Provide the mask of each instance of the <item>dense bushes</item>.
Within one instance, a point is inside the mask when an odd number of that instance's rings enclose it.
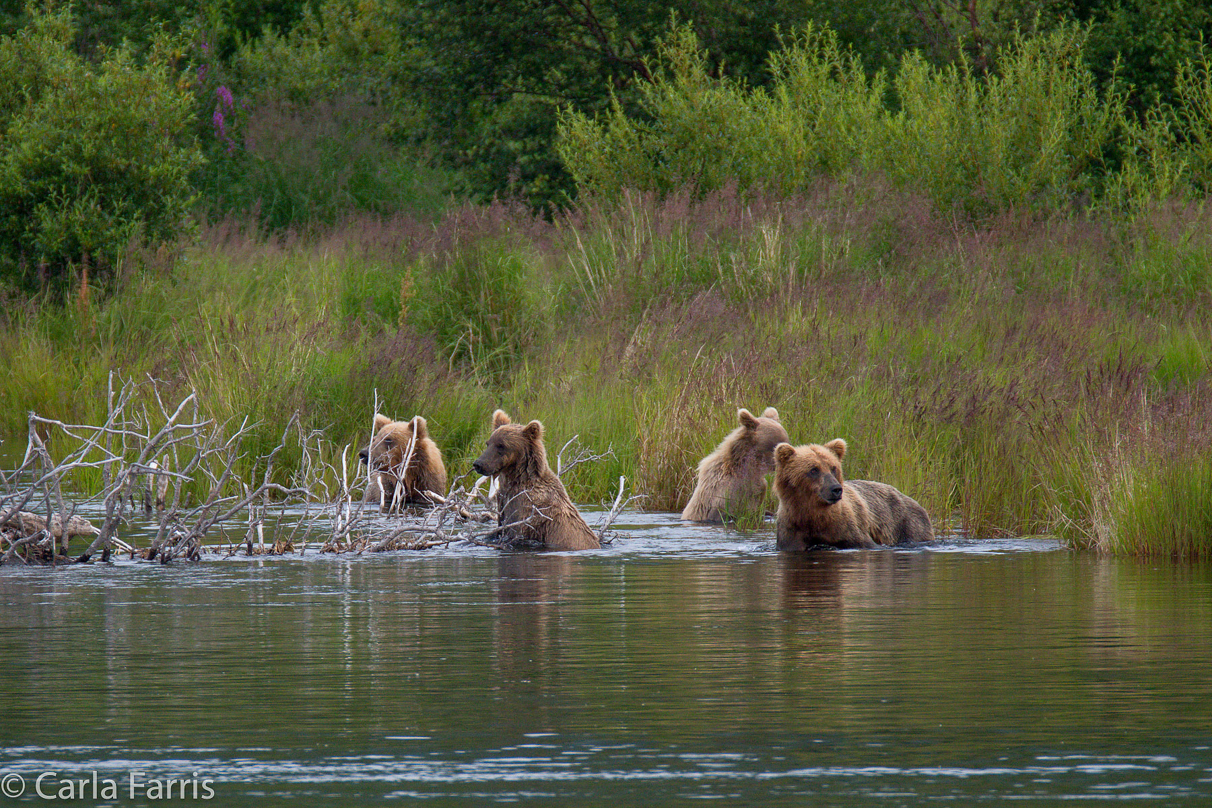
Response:
[[[1078,14],[1061,1],[1044,12],[1027,3],[1009,3],[994,25],[949,19],[944,28],[971,24],[958,51],[941,45],[941,33],[909,37],[915,15],[896,3],[863,59],[847,46],[880,9],[861,4],[843,15],[820,3],[772,2],[759,12],[722,4],[587,3],[575,8],[518,5],[489,10],[473,3],[324,0],[313,8],[291,2],[256,32],[247,4],[192,0],[174,7],[157,0],[141,12],[101,2],[82,12],[89,31],[72,29],[67,16],[32,12],[24,31],[4,38],[5,62],[5,277],[24,286],[63,275],[69,262],[111,265],[124,242],[170,238],[188,214],[187,172],[208,218],[253,215],[267,230],[330,224],[356,212],[438,211],[456,186],[475,200],[514,195],[550,212],[583,189],[616,196],[624,187],[665,193],[690,182],[702,190],[733,185],[787,195],[801,192],[823,178],[882,174],[902,186],[925,190],[940,207],[979,217],[1012,207],[1051,213],[1093,201],[1121,207],[1205,193],[1209,161],[1209,73],[1197,39],[1211,16],[1184,18],[1149,82],[1177,75],[1169,91],[1135,89],[1106,67],[1106,26],[1127,24],[1128,12],[1092,17],[1088,30],[1062,24]],[[184,91],[193,95],[193,129],[206,159],[202,166],[190,141]],[[162,25],[176,28],[176,46],[169,60]],[[559,107],[564,107],[563,144],[554,149]],[[812,21],[815,16],[844,26],[844,37]],[[1032,36],[1011,33],[1033,17]],[[112,44],[127,29],[134,44]]]
[[[148,0],[136,4],[102,0],[76,7],[78,25],[63,41],[93,66],[120,50],[135,64],[153,57],[165,32],[191,45],[181,61],[192,61],[197,128],[209,165],[194,177],[209,217],[255,213],[267,228],[333,222],[347,213],[439,207],[452,187],[476,202],[510,196],[549,211],[574,199],[578,189],[556,148],[558,109],[606,121],[620,115],[666,132],[670,156],[622,154],[644,188],[691,179],[709,188],[731,183],[805,187],[802,176],[852,169],[857,148],[863,170],[894,171],[908,185],[928,176],[938,199],[976,213],[1024,200],[1039,210],[1106,195],[1113,203],[1203,190],[1203,162],[1187,147],[1202,137],[1190,96],[1205,62],[1202,42],[1212,35],[1212,12],[1199,0],[1001,0],[971,4],[770,0],[762,3],[610,0],[557,4],[366,0],[298,0],[269,4],[248,0]],[[0,34],[9,36],[40,13],[0,9]],[[657,42],[670,37],[671,21],[694,33],[700,45],[688,53],[680,32],[657,63]],[[592,174],[593,155],[579,148],[571,174]],[[654,89],[651,80],[665,69],[666,88]],[[216,111],[224,114],[223,128],[211,124]]]
[[[199,165],[200,154],[189,129],[193,98],[176,84],[167,45],[162,40],[141,65],[126,47],[107,52],[98,65],[87,63],[69,48],[73,29],[68,14],[37,14],[29,27],[16,36],[0,39],[0,238],[0,281],[29,290],[47,287],[62,290],[77,265],[110,270],[131,242],[174,243],[187,227],[193,196],[189,175]]]
[[[996,73],[981,76],[966,60],[936,68],[914,53],[903,58],[891,82],[881,72],[869,77],[858,57],[842,49],[832,31],[811,29],[771,56],[772,84],[767,90],[712,76],[692,33],[683,28],[664,42],[655,81],[639,89],[639,114],[630,113],[619,103],[598,119],[570,110],[562,120],[561,154],[581,188],[616,198],[626,188],[666,193],[687,184],[706,191],[731,185],[786,194],[801,193],[823,178],[839,179],[854,174],[884,175],[900,186],[925,192],[941,209],[978,217],[1011,209],[1053,213],[1097,199],[1118,206],[1203,192],[1208,161],[1207,114],[1212,105],[1206,61],[1188,64],[1180,71],[1176,106],[1156,109],[1141,123],[1128,114],[1125,98],[1113,89],[1103,94],[1081,54],[1086,35],[1074,27],[1010,43],[1001,55]],[[1109,155],[1119,156],[1118,167],[1109,164]]]
[[[777,44],[779,30],[794,30],[810,20],[805,4],[791,0],[738,3],[727,0],[586,0],[576,3],[537,3],[521,0],[484,3],[477,0],[422,0],[404,5],[404,36],[416,57],[405,77],[415,97],[423,103],[428,117],[425,132],[446,163],[458,169],[467,195],[480,203],[499,197],[521,198],[535,207],[561,206],[570,201],[576,192],[555,151],[557,112],[565,105],[592,115],[608,107],[611,92],[627,98],[649,78],[647,63],[656,41],[668,31],[671,19],[682,21],[696,32],[714,72],[757,82],[763,80],[765,55]]]
[[[390,3],[374,0],[353,5],[341,0],[326,0],[314,9],[308,8],[288,34],[266,28],[259,38],[245,40],[228,59],[220,59],[211,47],[199,48],[195,90],[205,120],[200,133],[209,164],[195,176],[209,217],[251,216],[268,230],[331,224],[346,216],[365,211],[386,215],[404,211],[436,213],[446,204],[450,178],[429,165],[411,137],[421,115],[416,104],[404,95],[400,76],[405,58],[398,32],[398,13]]]

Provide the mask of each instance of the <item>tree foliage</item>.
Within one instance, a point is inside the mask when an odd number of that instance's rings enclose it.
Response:
[[[283,33],[294,27],[309,4],[309,0],[136,0],[92,0],[70,4],[64,0],[41,0],[30,7],[45,6],[64,9],[70,7],[75,19],[72,40],[74,48],[80,55],[96,59],[105,48],[113,48],[127,42],[137,55],[144,55],[159,34],[202,31],[210,38],[222,56],[227,57],[243,42],[258,38],[265,29]],[[32,0],[0,0],[0,35],[12,35],[29,24],[32,12],[25,6]]]
[[[669,31],[671,19],[687,21],[703,44],[712,73],[763,83],[765,55],[778,43],[778,30],[790,31],[806,22],[803,6],[778,0],[745,3],[722,0],[703,2],[641,2],[637,0],[588,0],[576,3],[522,0],[488,3],[479,0],[421,0],[407,8],[402,25],[419,58],[411,75],[412,89],[424,102],[430,119],[426,132],[447,161],[463,170],[468,192],[481,200],[504,194],[520,196],[537,205],[563,202],[574,189],[554,150],[557,111],[565,107],[591,114],[607,109],[612,94],[628,103],[637,84],[652,78],[648,64],[658,39]]]
[[[1181,72],[1187,63],[1199,60],[1203,54],[1205,43],[1212,44],[1212,7],[1204,0],[1073,0],[1071,14],[1073,18],[1089,25],[1092,34],[1086,52],[1088,61],[1102,81],[1127,94],[1132,108],[1140,115],[1163,104],[1174,104],[1179,100],[1177,87]]]
[[[576,195],[577,186],[557,149],[560,114],[605,121],[618,113],[641,126],[657,126],[653,100],[663,92],[668,117],[673,75],[701,85],[683,96],[708,104],[681,110],[686,126],[666,162],[652,162],[667,179],[698,161],[697,177],[730,174],[741,185],[766,164],[756,156],[777,132],[745,129],[752,122],[736,102],[747,93],[803,115],[798,132],[842,126],[795,165],[837,164],[857,139],[841,107],[825,112],[839,86],[789,76],[785,56],[806,31],[832,30],[836,52],[846,65],[827,68],[853,88],[865,73],[867,102],[879,94],[891,113],[914,98],[900,89],[945,77],[994,98],[1023,43],[1074,30],[1085,31],[1082,52],[1094,92],[1107,104],[1127,103],[1127,132],[1096,157],[1122,176],[1114,193],[1131,196],[1130,187],[1204,187],[1194,175],[1202,163],[1197,73],[1212,31],[1212,7],[1202,0],[815,0],[666,0],[555,0],[179,0],[100,0],[76,5],[75,23],[54,45],[31,46],[6,64],[0,95],[4,127],[33,138],[32,105],[46,104],[45,114],[65,115],[50,99],[75,99],[78,114],[101,120],[104,102],[83,88],[141,77],[143,92],[164,100],[192,93],[194,130],[209,164],[191,176],[211,215],[254,213],[269,228],[337,220],[349,209],[389,212],[408,206],[442,204],[453,171],[464,194],[479,202],[502,196],[522,198],[538,209],[560,206]],[[0,35],[13,44],[40,25],[19,0],[0,0]],[[699,43],[684,70],[659,61],[658,51],[683,29]],[[191,45],[175,58],[193,63],[184,85],[156,46],[167,36]],[[76,193],[80,217],[97,219],[95,200],[110,193],[93,186]],[[176,114],[166,106],[138,111],[136,102],[125,119]],[[102,137],[85,124],[62,124],[82,137]],[[87,239],[64,236],[55,243],[83,250]],[[989,157],[978,148],[962,165],[973,166]],[[49,117],[37,135],[54,144]],[[52,159],[71,166],[75,158],[61,151]],[[787,183],[794,172],[767,178],[767,183]],[[439,173],[426,164],[431,155],[443,166]],[[43,175],[39,194],[54,184]],[[959,93],[957,111],[972,98]],[[34,210],[16,206],[30,221]],[[28,242],[17,253],[32,256]]]
[[[139,63],[127,46],[105,52],[97,65],[85,61],[71,49],[75,28],[68,12],[34,14],[28,27],[0,41],[0,277],[10,284],[36,290],[39,286],[63,287],[74,264],[87,261],[99,269],[111,268],[131,242],[173,242],[186,227],[193,195],[189,175],[200,162],[200,152],[190,132],[192,97],[178,86],[167,42],[154,45],[146,62]]]

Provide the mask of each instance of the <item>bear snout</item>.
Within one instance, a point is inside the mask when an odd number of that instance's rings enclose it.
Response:
[[[358,455],[362,463],[368,464],[369,460],[369,446],[359,451]]]
[[[472,464],[474,471],[482,476],[491,476],[479,458]]]
[[[819,492],[819,496],[826,505],[831,505],[837,503],[842,498],[843,492],[843,486],[836,482],[826,482],[821,485]]]

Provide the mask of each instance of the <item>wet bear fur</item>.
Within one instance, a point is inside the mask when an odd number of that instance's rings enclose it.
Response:
[[[432,503],[423,495],[427,490],[445,496],[447,477],[440,450],[428,433],[426,420],[419,415],[408,421],[395,421],[378,413],[374,420],[374,435],[369,445],[360,451],[360,457],[369,467],[369,482],[364,497],[365,503],[380,502],[382,510],[391,511],[394,501],[397,507],[415,504],[427,505]],[[405,466],[405,459],[411,442],[412,454]]]
[[[588,526],[568,496],[562,483],[548,465],[543,440],[543,426],[537,419],[524,426],[512,423],[505,411],[497,410],[493,415],[493,431],[482,454],[472,465],[478,474],[497,478],[497,500],[500,504],[498,523],[504,529],[501,538],[538,545],[550,550],[573,550],[596,549],[601,546],[598,537]]]
[[[766,494],[766,475],[774,470],[773,450],[776,445],[788,441],[788,434],[780,422],[778,410],[769,407],[757,418],[743,407],[737,411],[739,426],[725,438],[713,452],[702,459],[698,466],[695,489],[680,517],[684,520],[707,522],[721,522],[760,511]]]
[[[775,449],[775,492],[779,500],[777,523],[777,547],[782,550],[804,550],[818,545],[847,549],[925,542],[934,539],[929,515],[917,502],[890,485],[872,481],[844,480],[841,461],[847,450],[847,443],[839,438],[822,446],[815,444],[797,447],[782,442]]]

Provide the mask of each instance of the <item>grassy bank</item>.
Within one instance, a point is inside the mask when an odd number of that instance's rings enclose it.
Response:
[[[1044,221],[1003,217],[976,228],[936,215],[934,205],[902,191],[841,185],[778,204],[720,192],[700,200],[626,197],[620,204],[585,204],[551,223],[503,206],[456,209],[434,225],[406,219],[350,221],[321,238],[265,240],[231,224],[213,226],[180,255],[133,256],[144,268],[102,303],[79,302],[63,309],[9,300],[0,335],[0,367],[11,381],[0,389],[0,430],[21,440],[27,410],[78,422],[100,419],[108,372],[153,377],[180,392],[194,387],[214,417],[250,416],[260,422],[261,450],[274,445],[291,411],[338,443],[361,441],[369,425],[376,390],[388,415],[425,414],[454,474],[463,473],[482,446],[493,407],[546,423],[549,450],[575,434],[595,450],[613,446],[613,459],[579,467],[568,481],[575,499],[603,500],[623,473],[654,509],[680,509],[690,494],[695,463],[733,426],[736,407],[778,407],[794,442],[848,439],[847,473],[890,482],[920,500],[936,521],[977,535],[1057,533],[1073,544],[1127,553],[1200,556],[1212,549],[1207,455],[1212,448],[1212,326],[1204,313],[1212,299],[1212,229],[1207,214],[1193,209],[1159,214],[1128,224],[1069,218]]]

